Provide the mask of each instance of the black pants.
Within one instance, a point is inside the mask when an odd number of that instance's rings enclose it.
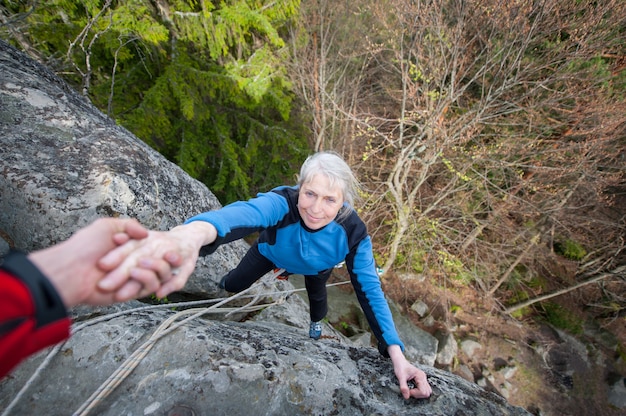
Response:
[[[220,287],[230,292],[239,292],[248,288],[255,282],[268,272],[276,268],[275,264],[270,261],[259,252],[256,242],[243,258],[236,268],[223,277],[220,283]],[[326,283],[330,276],[332,269],[328,269],[318,273],[317,275],[305,275],[305,284],[310,306],[310,319],[315,322],[320,321],[326,316],[328,309]]]

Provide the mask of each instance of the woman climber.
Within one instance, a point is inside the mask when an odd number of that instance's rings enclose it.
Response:
[[[184,259],[177,275],[163,285],[155,294],[160,297],[182,288],[195,267],[198,256],[212,253],[221,245],[247,236],[254,232],[259,232],[258,238],[236,268],[221,279],[220,286],[230,292],[239,292],[247,288],[272,269],[281,268],[292,274],[305,275],[305,284],[310,302],[310,322],[309,337],[319,339],[321,335],[321,321],[327,314],[326,283],[334,266],[345,261],[358,300],[377,340],[380,353],[390,357],[404,397],[427,398],[433,392],[424,372],[411,364],[404,356],[404,346],[398,334],[376,270],[371,241],[365,225],[353,208],[358,192],[358,182],[349,166],[341,157],[332,152],[319,152],[309,157],[302,165],[296,186],[281,186],[247,201],[238,201],[220,209],[199,214],[167,232],[152,231],[145,240],[131,241],[111,252],[108,259],[112,263],[122,262],[120,266],[109,274],[101,283],[101,288],[110,290],[128,278],[128,271],[139,266],[138,260],[147,257],[161,258],[168,252],[177,251]],[[409,388],[408,381],[413,381],[415,387]]]

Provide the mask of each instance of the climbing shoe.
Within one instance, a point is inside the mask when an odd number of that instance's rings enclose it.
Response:
[[[278,280],[288,280],[290,275],[290,273],[283,269],[275,268],[273,271],[273,272]]]
[[[310,325],[309,334],[310,338],[317,340],[321,337],[322,331],[322,327],[321,322],[311,322]]]

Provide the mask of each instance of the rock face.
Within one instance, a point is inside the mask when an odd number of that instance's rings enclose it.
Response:
[[[402,415],[406,414],[435,415],[527,415],[525,410],[508,405],[505,399],[457,376],[429,367],[424,367],[434,391],[429,400],[404,400],[399,394],[391,364],[373,348],[355,347],[334,338],[311,341],[303,329],[275,322],[252,321],[241,323],[196,319],[160,339],[121,385],[91,408],[91,414],[106,415],[165,415],[174,407],[193,409],[196,415],[333,415]],[[68,414],[80,409],[92,395],[138,346],[144,343],[159,324],[177,312],[167,311],[138,311],[87,327],[78,332],[66,343],[18,404],[11,409],[12,414]],[[0,406],[5,406],[41,362],[46,354],[40,354],[22,365],[13,376],[0,386]]]
[[[302,298],[283,293],[294,288],[289,282],[261,281],[256,292],[265,308],[244,322],[224,320],[224,314],[199,316],[146,345],[151,336],[165,330],[159,326],[172,316],[182,320],[188,310],[181,306],[149,307],[135,301],[108,308],[77,308],[74,312],[76,333],[51,356],[46,368],[40,367],[48,351],[33,356],[0,382],[0,408],[11,414],[66,415],[81,410],[92,394],[143,345],[152,346],[120,384],[88,408],[90,414],[113,415],[158,415],[179,414],[212,415],[336,414],[355,415],[525,415],[529,413],[459,377],[421,363],[435,392],[429,400],[403,400],[399,393],[391,363],[370,346],[357,346],[328,326],[323,330],[327,337],[315,342],[307,337],[308,309]],[[100,216],[133,216],[150,228],[167,229],[199,211],[220,207],[211,192],[99,112],[53,74],[0,41],[0,232],[11,245],[26,250],[38,249],[67,238],[73,231]],[[242,242],[227,245],[208,258],[202,259],[184,291],[205,299],[217,293],[214,282],[240,259],[248,246]],[[432,361],[437,347],[428,342],[406,342],[413,348]],[[27,382],[39,367],[42,373]],[[230,317],[238,321],[245,311]]]

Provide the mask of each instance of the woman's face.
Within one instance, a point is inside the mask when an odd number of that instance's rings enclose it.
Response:
[[[330,187],[330,181],[326,175],[320,174],[314,175],[311,181],[301,185],[299,193],[298,208],[299,213],[305,224],[309,229],[316,230],[322,228],[334,220],[343,204],[343,193],[339,186]]]

